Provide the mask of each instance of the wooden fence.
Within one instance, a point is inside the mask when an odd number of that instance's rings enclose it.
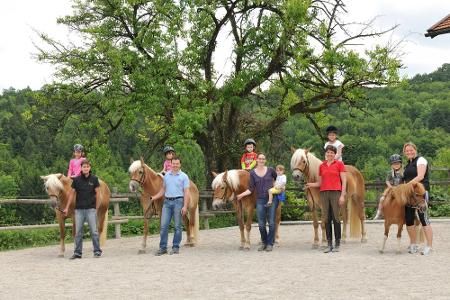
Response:
[[[134,194],[123,194],[113,193],[110,202],[113,208],[112,213],[112,218],[107,223],[115,225],[115,238],[121,238],[121,225],[133,219],[143,219],[143,216],[130,216],[122,215],[120,211],[120,203],[128,202],[131,198],[135,198],[140,195]],[[205,229],[209,229],[209,218],[213,217],[219,214],[223,214],[234,213],[234,210],[214,211],[211,210],[212,195],[212,190],[204,190],[200,192],[200,217],[202,218]],[[0,199],[0,205],[17,204],[23,205],[27,204],[40,205],[50,205],[53,201],[49,199]],[[0,231],[45,228],[52,228],[60,226],[56,224],[23,225],[19,226],[8,226],[0,227]],[[379,182],[366,183],[366,190],[373,190],[377,191],[377,199],[381,194],[385,187],[385,183],[380,181]],[[430,182],[434,186],[444,186],[448,188],[450,184],[450,179],[445,180],[437,180]],[[438,205],[448,203],[450,203],[450,201],[446,199],[432,199],[430,202],[431,205]],[[293,205],[286,203],[283,207],[290,208],[299,208],[309,212],[309,207],[305,205]],[[288,188],[287,191],[295,193],[297,197],[301,196],[302,191],[299,186],[298,188]],[[365,203],[366,207],[377,207],[377,201],[369,201]],[[68,227],[72,226],[72,224],[68,223],[64,226]]]

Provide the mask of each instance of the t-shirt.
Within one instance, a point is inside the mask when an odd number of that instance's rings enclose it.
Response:
[[[85,161],[85,158],[84,157],[80,157],[79,159],[74,158],[70,160],[67,175],[69,177],[76,177],[80,175],[81,175],[81,164],[84,159]]]
[[[75,209],[85,209],[96,208],[96,193],[95,189],[100,186],[98,178],[94,175],[90,174],[86,178],[83,174],[74,178],[73,177],[72,187],[76,192],[76,198]]]
[[[334,146],[337,150],[338,149],[341,147],[343,148],[345,146],[341,141],[336,139],[333,143],[331,143],[328,141],[325,143],[324,148],[325,150],[327,146],[330,145]],[[337,160],[342,161],[342,151],[341,153],[341,157]]]
[[[326,160],[322,162],[319,168],[319,176],[321,176],[321,182],[320,191],[342,191],[342,185],[340,175],[341,172],[345,172],[345,166],[341,161],[335,160],[329,166]]]
[[[242,169],[244,169],[249,170],[247,169],[252,169],[255,167],[257,158],[257,154],[254,152],[245,152],[241,158],[241,165]]]
[[[175,174],[174,175],[173,171],[169,171],[164,177],[165,195],[165,197],[175,198],[176,197],[183,197],[184,195],[184,190],[190,186],[189,178],[188,178],[187,174],[186,174],[180,170],[180,171]]]
[[[255,189],[256,190],[256,194],[258,199],[264,198],[268,198],[268,190],[274,186],[274,181],[277,177],[276,171],[272,168],[268,167],[266,172],[264,176],[262,177],[258,176],[255,171],[254,168],[250,173],[250,181],[248,190],[249,189],[252,193]]]
[[[404,169],[403,178],[406,183],[410,181],[416,177],[418,173],[417,170],[417,166],[420,165],[425,165],[426,169],[423,180],[421,182],[424,186],[427,191],[431,190],[430,189],[429,178],[429,171],[428,164],[427,160],[423,157],[417,157],[412,160],[408,161],[408,162]]]
[[[393,186],[396,186],[402,183],[403,181],[403,176],[402,172],[398,171],[394,171],[392,170],[387,173],[386,180],[387,181]]]
[[[164,163],[163,168],[164,172],[168,172],[168,171],[172,170],[172,161],[170,160],[165,160]]]
[[[274,186],[280,188],[284,187],[286,184],[287,180],[286,175],[282,174],[284,175],[280,175],[276,177],[276,180]]]

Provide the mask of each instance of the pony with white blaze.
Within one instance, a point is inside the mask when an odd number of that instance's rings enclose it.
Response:
[[[212,183],[213,195],[213,199],[212,206],[213,210],[219,209],[227,202],[232,202],[235,209],[239,226],[241,237],[241,244],[240,249],[250,249],[250,234],[253,217],[253,213],[256,205],[256,191],[254,191],[249,195],[244,197],[239,201],[236,200],[236,196],[246,190],[247,190],[250,180],[250,173],[245,170],[230,170],[219,174],[213,173],[214,179]],[[280,240],[279,235],[279,228],[281,220],[281,205],[278,205],[275,220],[275,243],[279,244]],[[244,221],[244,212],[245,210],[247,219]]]
[[[140,199],[144,214],[144,229],[143,233],[142,248],[137,252],[141,254],[146,252],[148,230],[148,223],[150,218],[155,214],[161,217],[164,200],[164,197],[155,200],[150,197],[156,194],[163,188],[163,177],[147,165],[144,162],[143,157],[139,160],[133,161],[129,168],[130,177],[129,188],[130,192],[136,192],[141,186],[143,190]],[[186,230],[187,237],[186,246],[194,246],[198,243],[199,225],[199,209],[198,205],[199,199],[199,192],[197,187],[194,182],[190,180],[189,190],[190,198],[188,208],[188,213],[183,218]]]
[[[66,207],[69,195],[72,189],[72,179],[61,174],[49,174],[51,175],[41,176],[44,181],[44,187],[46,192],[52,201],[52,205],[55,211],[60,230],[60,251],[59,256],[64,257],[65,247],[64,239],[65,237],[65,219],[72,218],[72,234],[75,238],[75,220],[74,216],[75,202],[73,200],[66,215],[63,214],[63,209]],[[106,242],[107,232],[108,211],[110,198],[111,193],[106,183],[99,179],[100,186],[99,187],[99,200],[96,204],[97,220],[97,226],[100,238],[100,245],[104,246]]]
[[[342,241],[345,243],[348,219],[348,215],[350,215],[350,237],[361,237],[361,242],[367,242],[364,222],[365,220],[364,204],[365,190],[365,184],[364,179],[360,171],[353,166],[349,165],[345,165],[345,170],[347,179],[347,183],[345,201],[345,205],[340,210],[343,220]],[[317,182],[319,177],[319,168],[322,162],[307,149],[292,149],[293,155],[291,159],[291,164],[292,174],[294,181],[301,181],[304,175],[306,182]],[[317,247],[319,242],[318,231],[318,222],[317,211],[321,209],[320,192],[318,187],[306,189],[306,193],[309,207],[312,213],[314,232],[314,240],[313,247]],[[322,233],[322,243],[326,243],[324,223],[323,219],[321,223]]]

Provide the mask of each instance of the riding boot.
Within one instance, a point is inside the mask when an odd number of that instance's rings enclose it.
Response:
[[[335,246],[332,251],[335,252],[339,252],[340,244],[340,240],[336,240],[335,242]]]
[[[333,251],[332,241],[330,240],[328,240],[328,245],[324,252],[325,253],[329,253]]]

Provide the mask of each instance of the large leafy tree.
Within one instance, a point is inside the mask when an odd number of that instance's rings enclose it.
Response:
[[[168,140],[193,139],[200,147],[205,157],[207,171],[236,167],[242,141],[246,137],[261,137],[272,133],[292,115],[305,114],[314,122],[313,114],[339,103],[352,106],[362,98],[361,87],[391,84],[398,81],[397,69],[401,66],[393,46],[376,46],[371,49],[357,49],[366,39],[379,37],[393,28],[382,31],[374,30],[371,23],[355,24],[345,20],[345,6],[342,0],[286,0],[282,1],[216,0],[147,1],[141,0],[75,0],[73,15],[57,20],[79,34],[77,43],[63,44],[43,34],[41,36],[48,45],[40,48],[39,59],[58,65],[60,79],[75,90],[73,100],[55,100],[64,102],[64,111],[87,111],[96,125],[111,130],[122,124],[135,120],[136,116],[144,116],[146,132],[140,132],[155,149]]]

